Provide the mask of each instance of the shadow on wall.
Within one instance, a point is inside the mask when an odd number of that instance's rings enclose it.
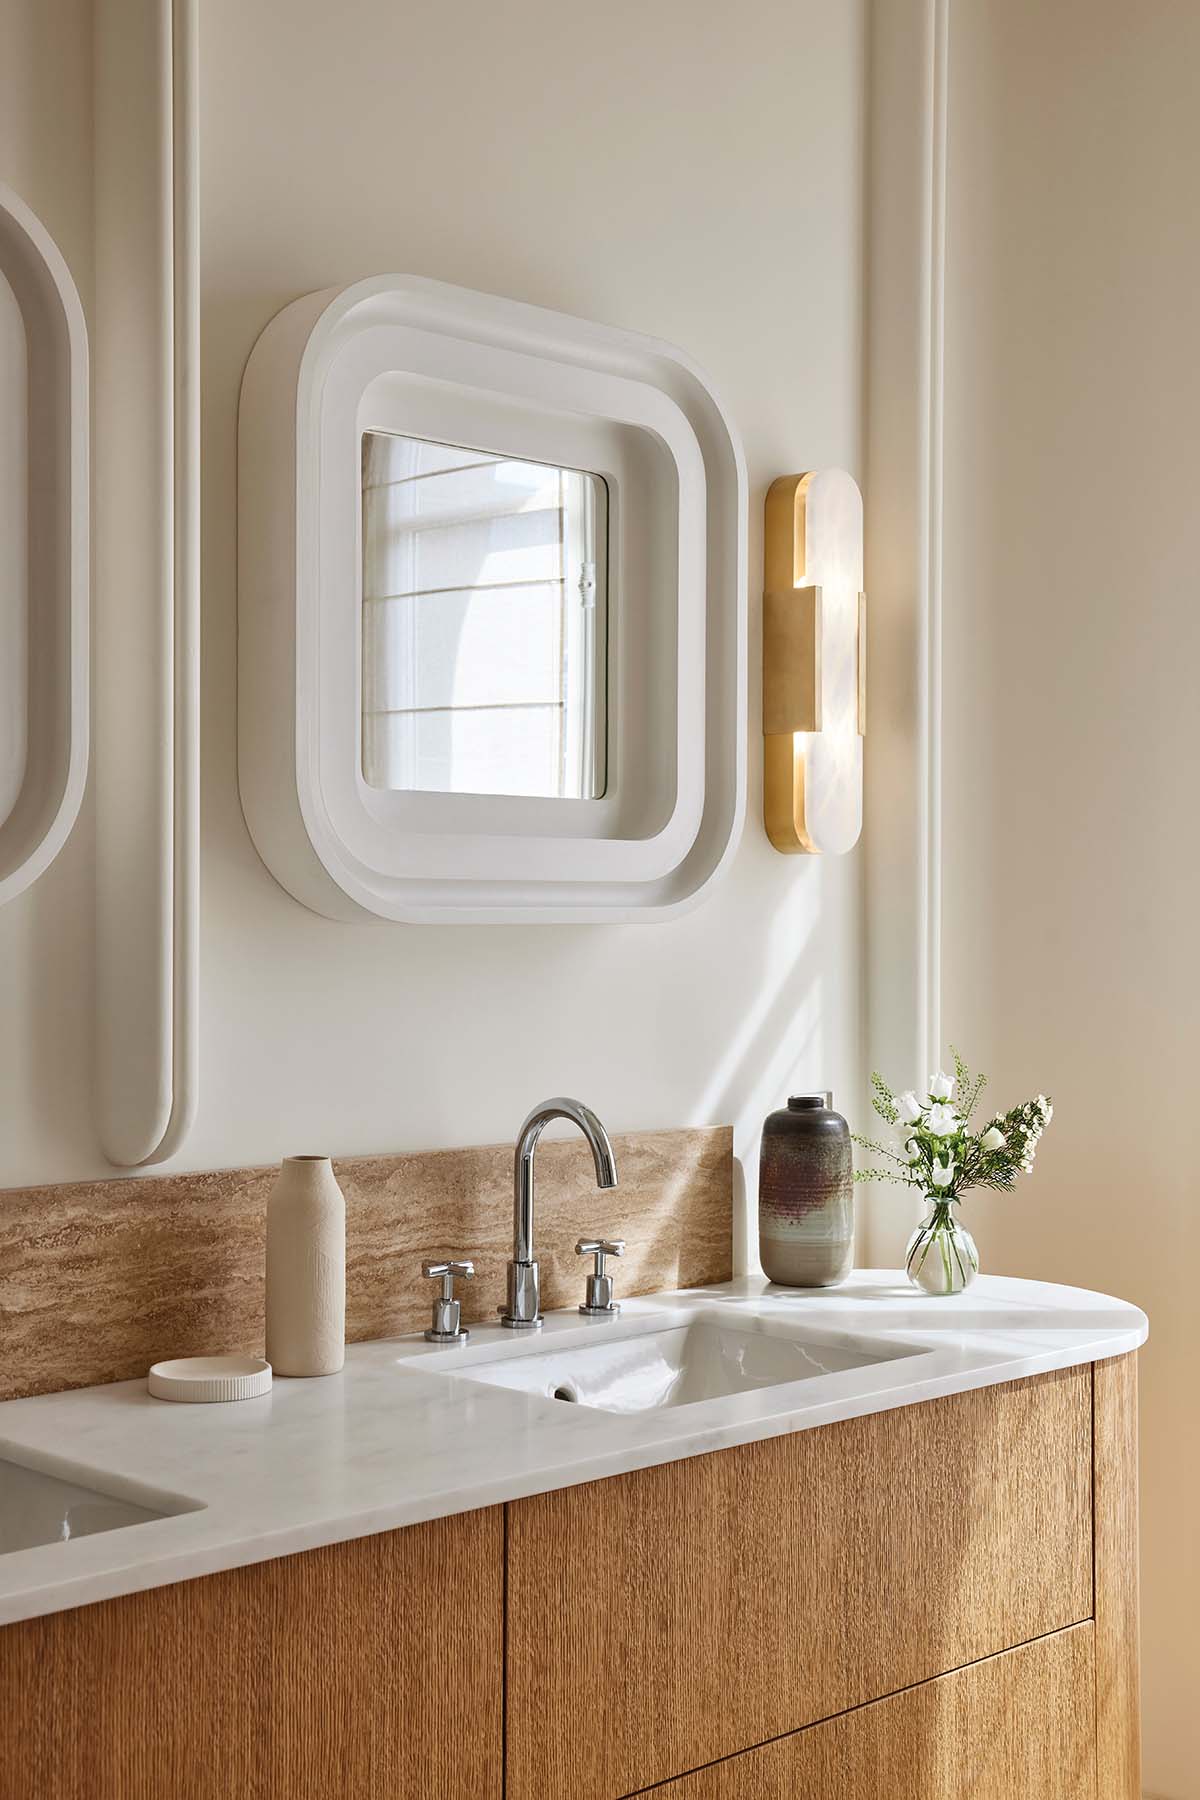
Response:
[[[798,1070],[809,1070],[821,1036],[823,971],[817,943],[820,908],[819,901],[804,920],[789,965],[774,971],[769,954],[755,998],[692,1112],[694,1120],[729,1120],[734,1130],[734,1273],[752,1271],[757,1265],[757,1174],[760,1133],[765,1116],[783,1102]],[[811,862],[812,877],[820,878],[819,866]],[[805,885],[816,890],[817,879]],[[784,905],[785,917],[794,909]],[[763,935],[769,949],[770,934]]]

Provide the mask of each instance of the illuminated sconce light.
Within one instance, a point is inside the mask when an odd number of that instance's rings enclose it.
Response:
[[[763,662],[764,820],[771,844],[782,853],[842,853],[851,849],[861,835],[865,706],[865,598],[863,594],[863,506],[858,486],[847,472],[832,469],[776,479],[768,491],[765,508]]]

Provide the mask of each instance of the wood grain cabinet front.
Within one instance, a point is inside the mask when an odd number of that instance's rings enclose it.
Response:
[[[508,1800],[539,1800],[548,1795],[613,1800],[1092,1616],[1092,1375],[1086,1366],[979,1390],[693,1458],[512,1503],[508,1523]]]
[[[646,1789],[671,1800],[1138,1800],[1136,1361],[1130,1356],[830,1425],[40,1617],[0,1629],[0,1800],[624,1800]]]
[[[838,1716],[655,1789],[654,1800],[967,1800],[1095,1800],[1093,1626],[1085,1623]]]
[[[493,1508],[249,1566],[16,1624],[0,1630],[0,1797],[15,1800],[499,1800],[502,1792],[503,1508]]]

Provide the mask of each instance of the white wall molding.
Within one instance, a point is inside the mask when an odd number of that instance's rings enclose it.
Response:
[[[923,1080],[941,1056],[942,447],[949,0],[896,0],[874,9],[870,94],[871,141],[868,208],[868,320],[867,589],[872,601],[872,675],[866,785],[868,1051],[871,1064],[901,1083]],[[871,1233],[871,1255],[877,1262],[887,1248]]]
[[[39,219],[15,192],[0,184],[0,905],[24,891],[45,871],[64,844],[78,815],[86,780],[89,736],[89,393],[87,332],[82,305],[67,263]]]
[[[199,459],[197,177],[197,0],[98,0],[95,21],[96,244],[96,444],[97,1114],[102,1143],[111,1161],[122,1166],[162,1161],[179,1149],[193,1117],[196,1097],[199,745]]]
[[[921,660],[926,674],[921,734],[925,750],[925,799],[920,851],[925,899],[922,955],[925,997],[924,1030],[926,1059],[932,1071],[942,1060],[942,761],[943,726],[942,685],[943,550],[944,534],[943,474],[945,351],[946,209],[949,101],[949,27],[951,0],[934,0],[929,32],[931,57],[928,138],[928,363],[922,402],[927,417],[925,461],[926,504],[925,565],[926,606]]]

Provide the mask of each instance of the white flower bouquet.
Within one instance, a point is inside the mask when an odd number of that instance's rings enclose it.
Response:
[[[886,1180],[917,1189],[925,1196],[929,1210],[908,1246],[907,1273],[914,1284],[930,1292],[953,1293],[968,1285],[978,1270],[978,1258],[969,1233],[955,1220],[952,1210],[965,1192],[978,1187],[1010,1192],[1020,1174],[1032,1172],[1038,1142],[1054,1114],[1050,1100],[1042,1093],[1002,1114],[993,1114],[979,1130],[970,1124],[986,1083],[986,1076],[972,1076],[954,1050],[955,1076],[940,1071],[930,1079],[928,1093],[921,1099],[912,1089],[896,1096],[876,1072],[872,1077],[874,1111],[897,1135],[892,1147],[853,1133],[855,1143],[883,1161],[883,1166],[859,1168],[855,1180]]]

